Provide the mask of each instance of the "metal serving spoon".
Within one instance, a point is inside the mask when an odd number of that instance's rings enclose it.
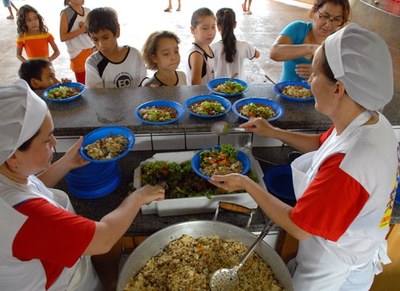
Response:
[[[244,132],[247,131],[243,128],[238,127],[234,127],[231,125],[230,125],[225,121],[217,121],[211,125],[211,132],[217,135],[225,135],[229,133],[230,132]]]
[[[227,81],[230,81],[239,75],[237,71],[235,74],[234,72],[231,76]]]
[[[227,291],[239,286],[239,282],[238,271],[242,267],[258,245],[275,225],[271,220],[264,228],[259,235],[257,239],[248,250],[241,260],[239,264],[232,268],[223,268],[216,271],[212,274],[210,281],[210,287],[212,291]]]
[[[277,86],[277,83],[272,80],[269,76],[265,74],[265,77],[272,83]]]

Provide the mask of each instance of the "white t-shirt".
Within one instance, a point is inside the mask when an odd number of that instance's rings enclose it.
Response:
[[[146,76],[146,68],[140,53],[137,49],[130,46],[126,56],[120,63],[112,62],[99,52],[93,53],[86,61],[85,67],[86,69],[86,88],[119,88],[138,87]]]
[[[240,80],[245,78],[244,67],[244,59],[253,59],[256,53],[256,49],[245,41],[241,41],[237,40],[236,45],[236,54],[234,58],[234,62],[230,63],[226,62],[224,48],[222,41],[211,44],[211,47],[214,53],[214,72],[215,78],[227,77],[231,77],[235,73],[240,74],[237,76]]]

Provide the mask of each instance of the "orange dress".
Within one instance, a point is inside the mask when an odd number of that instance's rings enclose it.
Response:
[[[54,38],[50,32],[33,35],[22,34],[18,36],[17,41],[17,48],[25,48],[26,54],[29,59],[38,58],[49,58],[49,43],[54,41]]]

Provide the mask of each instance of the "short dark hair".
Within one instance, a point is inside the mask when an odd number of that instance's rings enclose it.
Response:
[[[30,87],[32,87],[31,83],[31,79],[34,78],[41,81],[42,70],[53,65],[52,64],[48,59],[30,59],[32,60],[27,60],[21,63],[18,73],[19,77],[24,80],[28,83]]]
[[[101,8],[96,8],[90,11],[87,16],[86,21],[86,28],[88,33],[96,33],[102,30],[110,30],[115,36],[119,28],[119,25],[117,13],[113,8],[107,7],[99,7]]]

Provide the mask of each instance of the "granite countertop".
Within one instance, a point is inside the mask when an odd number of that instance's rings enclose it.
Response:
[[[82,98],[69,102],[61,103],[47,102],[52,114],[55,126],[55,136],[62,136],[83,135],[99,127],[110,125],[118,125],[128,127],[137,134],[146,133],[160,133],[201,132],[210,131],[210,121],[191,116],[186,112],[179,122],[167,125],[157,126],[142,124],[134,115],[135,108],[148,100],[164,99],[177,101],[183,105],[190,97],[210,93],[205,86],[167,86],[155,88],[100,89],[88,89]],[[314,102],[293,102],[282,99],[274,92],[272,84],[253,84],[245,94],[229,98],[232,102],[245,97],[263,97],[271,99],[281,104],[284,109],[284,115],[281,120],[274,122],[276,126],[287,129],[318,130],[324,130],[330,127],[331,123],[329,119],[314,109]],[[393,125],[400,125],[400,115],[396,109],[400,107],[400,100],[395,99],[385,108],[384,113]],[[226,115],[217,120],[224,120],[233,125],[237,125],[243,122],[231,111]]]
[[[180,122],[159,126],[142,124],[134,115],[135,109],[144,102],[163,99],[176,101],[183,105],[191,97],[210,93],[205,86],[166,86],[155,88],[98,89],[88,89],[83,97],[72,102],[58,103],[47,101],[53,117],[55,126],[55,135],[60,136],[83,135],[99,127],[110,125],[118,125],[128,127],[137,134],[146,133],[166,133],[199,132],[210,131],[210,120],[191,116],[186,111]],[[265,84],[255,84],[244,94],[234,97],[228,97],[232,102],[245,97],[262,97],[269,98],[278,102],[284,107],[285,113],[283,118],[275,124],[283,128],[298,129],[325,129],[329,127],[331,121],[313,109],[314,102],[300,103],[295,103],[281,99],[273,90],[273,86]],[[243,122],[231,111],[226,115],[218,119],[237,125]]]

